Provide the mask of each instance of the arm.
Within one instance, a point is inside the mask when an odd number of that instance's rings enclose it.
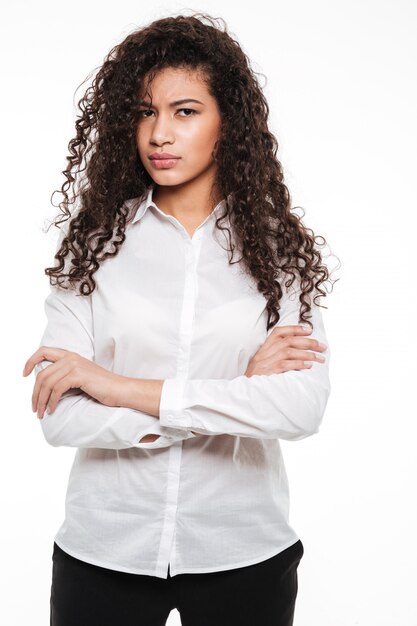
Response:
[[[198,433],[208,435],[227,434],[237,436],[267,439],[279,438],[290,440],[298,440],[318,432],[330,392],[329,367],[330,351],[327,347],[325,363],[313,362],[311,368],[268,375],[238,376],[232,379],[169,379],[164,381],[160,401],[160,424],[186,430],[192,429]],[[293,290],[289,297],[285,292],[281,304],[279,325],[298,324],[299,300],[299,290]],[[311,319],[314,328],[309,337],[317,339],[328,346],[321,313],[321,309],[311,300]]]
[[[122,406],[107,406],[99,402],[78,388],[69,390],[63,394],[54,412],[50,415],[46,412],[40,421],[45,438],[52,446],[65,446],[87,448],[105,448],[120,449],[133,447],[156,448],[169,446],[175,442],[196,436],[171,426],[163,427],[155,417],[142,411]],[[87,359],[94,361],[94,347],[91,302],[91,296],[80,296],[74,291],[61,289],[51,285],[51,291],[45,302],[45,310],[48,322],[40,343],[44,346],[57,347],[76,352]],[[45,360],[35,366],[36,374],[49,365],[50,361]],[[138,441],[149,434],[155,434],[159,438],[147,443]]]

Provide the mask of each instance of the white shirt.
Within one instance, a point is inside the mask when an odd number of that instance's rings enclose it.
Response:
[[[269,558],[295,543],[299,537],[290,525],[288,484],[279,439],[298,440],[318,432],[330,391],[329,372],[330,346],[325,353],[326,363],[313,362],[310,369],[267,375],[244,376],[249,360],[266,339],[266,299],[239,263],[228,264],[228,234],[215,228],[215,215],[223,213],[223,200],[190,236],[181,222],[162,211],[152,202],[153,185],[145,197],[126,201],[131,210],[125,239],[116,257],[105,260],[94,275],[97,287],[89,297],[53,287],[45,302],[47,325],[39,345],[72,350],[113,372],[129,377],[163,379],[159,418],[134,409],[105,406],[77,388],[65,392],[52,415],[45,414],[40,422],[46,441],[52,445],[77,447],[67,486],[65,518],[54,539],[63,550],[81,560],[115,570],[167,578],[169,565],[171,575],[220,571],[254,564]],[[279,325],[298,324],[298,291],[283,288]],[[312,302],[314,331],[309,335],[328,345],[320,309]],[[149,432],[160,436],[155,442],[138,443]],[[36,374],[51,363],[45,360],[36,366]]]

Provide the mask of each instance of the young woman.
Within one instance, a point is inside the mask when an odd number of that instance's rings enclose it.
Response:
[[[268,106],[247,58],[236,41],[209,16],[195,14],[161,19],[131,34],[110,52],[82,100],[62,189],[64,218],[56,255],[58,267],[46,268],[52,287],[45,304],[48,321],[39,349],[28,359],[23,374],[36,373],[31,407],[37,412],[45,438],[51,445],[77,447],[67,489],[65,520],[56,534],[52,558],[51,619],[52,626],[163,626],[172,608],[178,608],[183,626],[288,626],[292,624],[297,590],[297,569],[304,547],[288,520],[288,485],[279,439],[298,440],[318,432],[329,395],[329,351],[317,296],[326,294],[320,287],[329,277],[313,235],[293,212],[276,152],[278,143],[267,127]]]

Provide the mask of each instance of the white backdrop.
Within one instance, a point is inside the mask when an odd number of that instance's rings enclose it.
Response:
[[[68,141],[74,134],[75,109],[73,101],[76,88],[93,69],[101,64],[106,53],[134,28],[160,17],[194,9],[223,17],[251,59],[254,69],[268,77],[264,90],[271,108],[271,127],[280,141],[280,156],[294,205],[305,209],[304,222],[325,239],[342,264],[334,290],[322,303],[328,307],[323,314],[332,355],[331,370],[332,391],[321,431],[309,439],[282,443],[291,488],[291,523],[304,543],[305,553],[298,570],[299,589],[294,626],[416,626],[416,428],[416,303],[414,271],[416,192],[416,59],[416,4],[410,0],[307,0],[242,2],[239,6],[216,1],[142,3],[126,0],[115,3],[8,0],[1,8],[2,156],[1,251],[2,283],[2,362],[1,545],[1,587],[0,622],[8,626],[43,626],[49,622],[49,599],[53,537],[63,519],[65,490],[74,449],[49,447],[30,405],[35,375],[25,378],[20,375],[27,358],[36,350],[46,322],[42,305],[50,286],[43,270],[52,263],[57,229],[42,233],[43,223],[57,213],[50,203],[51,193],[62,185]],[[172,611],[168,626],[180,625],[179,613]]]

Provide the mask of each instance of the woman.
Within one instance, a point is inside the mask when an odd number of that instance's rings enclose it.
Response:
[[[50,622],[55,626],[81,625],[157,626],[165,624],[171,609],[178,608],[183,626],[292,625],[297,591],[297,569],[304,547],[288,521],[288,484],[278,439],[297,440],[317,432],[329,397],[329,354],[320,309],[315,299],[325,293],[319,286],[329,278],[314,237],[291,210],[290,198],[276,154],[277,143],[267,126],[268,106],[246,57],[237,42],[210,17],[196,14],[161,19],[131,34],[110,52],[82,100],[62,189],[66,228],[62,229],[55,257],[60,265],[45,270],[52,284],[45,305],[48,321],[39,349],[28,359],[23,374],[36,373],[31,407],[38,413],[45,438],[51,445],[77,447],[67,491],[65,519],[54,540]],[[76,201],[80,206],[71,214],[68,206]],[[75,188],[71,199],[66,192],[69,183]]]

